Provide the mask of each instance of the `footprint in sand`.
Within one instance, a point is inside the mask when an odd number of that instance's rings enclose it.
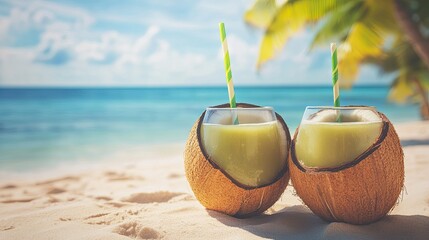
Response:
[[[97,218],[108,215],[110,213],[99,213],[101,214],[96,214],[88,216],[89,217],[84,218],[84,220],[92,219],[93,218]]]
[[[140,203],[144,203],[142,204],[151,203],[156,203],[167,202],[173,198],[177,196],[183,195],[186,193],[182,193],[163,191],[158,191],[160,192],[146,193],[138,193],[134,194],[129,197],[121,199],[125,202]]]
[[[65,189],[53,187],[54,188],[49,188],[47,192],[47,194],[58,194],[66,192],[66,191]]]
[[[86,221],[87,224],[96,225],[110,225],[112,221],[112,219],[108,217],[109,213],[101,213],[97,214],[91,215],[83,219],[88,221]]]
[[[49,180],[36,183],[35,185],[45,185],[59,182],[68,181],[77,181],[81,179],[78,177],[72,176],[68,176],[66,177],[58,178]]]
[[[0,226],[0,231],[4,231],[11,230],[15,228],[14,226]]]
[[[174,202],[187,201],[194,201],[197,199],[193,196],[188,194],[182,194],[184,195],[180,195],[176,197],[174,197],[174,198],[170,200],[170,202]]]
[[[125,207],[131,205],[128,203],[113,201],[108,201],[110,202],[106,202],[105,205],[111,206],[116,208],[120,208]]]
[[[169,179],[173,179],[180,178],[184,176],[183,174],[176,173],[172,173],[168,175],[168,176]]]
[[[61,202],[61,200],[57,198],[51,197],[50,197],[44,202],[47,203],[56,203]]]
[[[17,188],[17,186],[12,184],[8,184],[6,185],[5,185],[1,187],[0,188],[1,189],[12,189]]]
[[[113,199],[107,196],[98,196],[94,198],[97,200],[110,201]]]
[[[106,171],[104,175],[108,178],[109,181],[119,181],[136,180],[144,180],[144,178],[140,176],[136,176],[128,175],[124,173],[120,173],[112,171],[108,171],[107,173]]]
[[[159,239],[161,238],[161,234],[159,232],[152,228],[148,227],[144,227],[136,221],[132,221],[132,222],[125,223],[120,225],[115,228],[114,228],[113,232],[118,234],[132,238],[147,239]]]
[[[1,203],[25,203],[30,202],[36,199],[37,198],[21,198],[17,199],[8,199],[0,202]]]
[[[8,198],[12,196],[12,194],[8,193],[6,194],[0,194],[0,198]]]

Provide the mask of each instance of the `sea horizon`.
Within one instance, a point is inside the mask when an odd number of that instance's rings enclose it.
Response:
[[[186,88],[198,89],[201,88],[227,88],[227,86],[223,84],[209,85],[201,85],[193,84],[191,85],[0,85],[0,89],[87,89],[142,89],[151,89],[174,88],[179,88],[177,89]],[[332,84],[235,84],[233,88],[256,88],[254,87],[269,88],[273,87],[292,88],[332,88]],[[353,86],[349,88],[342,89],[340,90],[349,91],[355,88],[389,88],[390,84],[370,84],[367,83],[363,84],[358,84]]]
[[[50,87],[0,88],[0,153],[0,168],[13,170],[32,169],[80,160],[87,161],[97,161],[114,156],[118,153],[153,145],[184,143],[194,122],[207,107],[227,103],[228,95],[225,86],[159,87],[70,87]],[[245,102],[263,106],[270,106],[284,118],[291,132],[295,130],[299,123],[306,106],[313,105],[332,105],[332,86],[236,86],[237,102]],[[341,105],[367,105],[374,106],[389,117],[395,123],[419,120],[418,105],[398,105],[387,101],[388,87],[382,86],[356,86],[350,90],[341,92]]]

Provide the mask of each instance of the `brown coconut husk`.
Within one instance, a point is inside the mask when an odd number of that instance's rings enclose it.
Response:
[[[404,158],[399,138],[392,124],[383,114],[379,113],[383,123],[382,131],[376,142],[372,146],[353,161],[338,167],[332,168],[312,168],[304,166],[300,163],[295,154],[295,140],[300,128],[295,131],[294,140],[291,147],[289,162],[292,184],[298,195],[309,208],[317,215],[327,221],[344,222],[354,224],[367,224],[378,220],[386,215],[395,205],[404,183]]]
[[[264,212],[276,202],[284,191],[290,178],[287,163],[271,184],[257,187],[252,187],[244,185],[236,181],[224,171],[214,162],[210,159],[204,149],[201,138],[200,130],[205,113],[205,111],[195,123],[191,130],[188,140],[186,144],[184,156],[185,160],[185,170],[187,179],[196,197],[200,202],[204,206],[208,209],[221,212],[238,217],[247,217]],[[283,127],[286,139],[287,157],[289,154],[291,139],[288,128],[282,117],[276,113],[277,119]],[[237,107],[247,108],[252,107],[257,107],[259,106],[243,103],[238,103]],[[219,108],[229,108],[229,104],[225,104],[214,107]]]

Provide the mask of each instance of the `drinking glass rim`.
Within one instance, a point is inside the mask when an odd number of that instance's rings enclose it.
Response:
[[[338,122],[338,120],[334,121],[319,121],[314,121],[314,116],[320,112],[329,111],[336,112],[336,115],[343,115],[345,116],[349,114],[353,114],[355,112],[361,112],[368,111],[373,113],[377,115],[377,109],[372,106],[342,106],[338,107],[330,106],[307,106],[302,117],[301,122],[305,122],[308,123],[312,122],[316,122],[320,124],[342,124],[345,122]],[[355,123],[370,122],[382,122],[381,118],[377,117],[377,119],[373,119],[373,117],[369,117],[367,116],[364,121],[360,120],[350,121],[345,121],[349,124]]]
[[[230,107],[224,108],[208,107],[207,106],[206,111],[213,110],[219,110],[223,111],[232,110],[236,111],[236,110],[240,111],[255,110],[259,111],[263,110],[267,110],[274,111],[273,107],[266,106],[263,106],[259,107],[249,107],[241,108],[243,107],[231,108]]]
[[[220,120],[224,118],[229,118],[234,119],[236,115],[240,123],[236,125],[244,125],[265,123],[275,121],[277,120],[277,115],[272,107],[266,107],[262,106],[262,107],[238,108],[228,108],[207,107],[204,116],[203,123],[219,123],[224,120]],[[248,117],[253,115],[254,117],[258,116],[260,117],[253,119]],[[223,123],[222,125],[230,125],[230,123],[226,124]]]
[[[338,107],[330,106],[308,106],[304,109],[306,110],[317,109],[325,109],[342,110],[353,110],[357,109],[368,110],[376,110],[376,107],[374,106],[342,106]]]

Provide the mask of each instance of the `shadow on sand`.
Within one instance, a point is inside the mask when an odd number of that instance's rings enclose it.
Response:
[[[429,239],[429,217],[420,215],[409,216],[393,215],[387,216],[375,223],[367,225],[354,225],[343,223],[330,223],[323,221],[302,205],[285,208],[278,212],[271,215],[262,215],[246,219],[239,219],[232,217],[213,211],[208,210],[210,216],[215,218],[227,226],[240,228],[252,233],[260,237],[274,239],[376,239],[411,239],[424,240]]]
[[[407,140],[401,140],[401,145],[404,147],[408,146],[425,145],[429,145],[429,139],[411,139]]]

